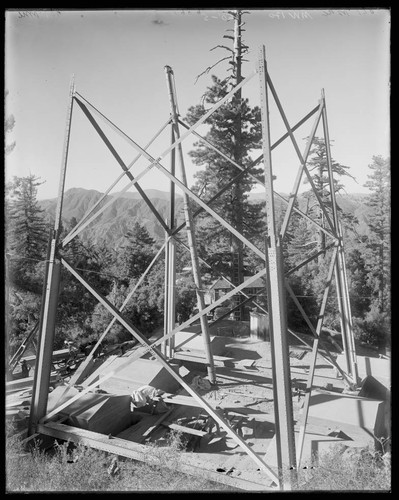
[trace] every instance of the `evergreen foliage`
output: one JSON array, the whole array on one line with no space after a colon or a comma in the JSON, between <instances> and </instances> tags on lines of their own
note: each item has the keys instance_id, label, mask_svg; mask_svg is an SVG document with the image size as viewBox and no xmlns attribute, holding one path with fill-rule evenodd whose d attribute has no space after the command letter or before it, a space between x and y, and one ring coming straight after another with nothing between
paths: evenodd
<instances>
[{"instance_id":1,"label":"evergreen foliage","mask_svg":"<svg viewBox=\"0 0 399 500\"><path fill-rule=\"evenodd\" d=\"M260 177L261 169L254 166L249 173L236 178L242 171L205 144L196 141L194 150L189 152L194 164L205 168L195 174L196 180L193 189L205 202L212 198L231 181L231 185L216 200L211 202L211 207L236 229L240 231L245 237L251 240L265 230L264 217L262 211L265 202L249 202L248 194L255 184L254 176ZM250 107L248 99L241 98L231 100L223 105L204 122L210 126L205 138L225 154L244 168L252 164L251 152L261 146L260 108ZM202 213L198 225L199 239L203 248L207 248L208 258L217 271L232 275L231 253L233 244L240 245L229 232L207 213ZM206 112L206 104L213 105L229 92L228 79L223 80L212 75L212 84L207 90L201 104L189 108L186 119L192 125ZM239 116L241 125L240 148L237 152L236 123ZM244 261L249 253L244 251ZM243 267L243 274L249 272Z\"/></svg>"},{"instance_id":2,"label":"evergreen foliage","mask_svg":"<svg viewBox=\"0 0 399 500\"><path fill-rule=\"evenodd\" d=\"M390 217L390 159L384 159L380 156L373 156L373 162L369 166L372 172L368 177L369 179L365 185L372 193L367 202L372 211L368 219L368 224L370 231L370 236L367 244L369 265L369 283L372 288L374 297L376 299L379 311L382 312L390 310L390 273L391 269L390 262L390 226L391 222Z\"/></svg>"},{"instance_id":3,"label":"evergreen foliage","mask_svg":"<svg viewBox=\"0 0 399 500\"><path fill-rule=\"evenodd\" d=\"M15 177L7 187L6 206L7 215L6 224L6 246L13 263L10 274L10 280L16 286L30 292L40 293L41 284L36 281L35 270L38 262L45 260L48 237L48 225L44 212L39 206L37 199L37 189L42 183L33 175L21 178Z\"/></svg>"}]
</instances>

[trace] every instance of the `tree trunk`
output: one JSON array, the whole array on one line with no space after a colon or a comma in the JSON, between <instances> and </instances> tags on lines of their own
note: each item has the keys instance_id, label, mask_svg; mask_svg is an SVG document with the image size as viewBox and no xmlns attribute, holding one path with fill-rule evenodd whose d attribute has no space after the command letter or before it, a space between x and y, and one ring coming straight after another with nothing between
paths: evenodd
<instances>
[{"instance_id":1,"label":"tree trunk","mask_svg":"<svg viewBox=\"0 0 399 500\"><path fill-rule=\"evenodd\" d=\"M241 240L232 235L231 240L231 265L232 273L231 280L236 287L243 282L243 244ZM241 135L242 123L240 109L242 93L240 88L235 94L233 100L236 110L234 141L234 159L236 163L241 164L243 153ZM232 199L233 210L232 211L232 224L242 235L243 231L243 193L241 181L237 181L233 186ZM234 36L234 59L235 85L237 85L242 81L241 68L241 13L238 9L235 13ZM242 306L235 310L235 320L244 320L244 307ZM242 296L239 294L235 296L235 305L238 306L241 302ZM239 169L235 166L233 176L239 174Z\"/></svg>"}]
</instances>

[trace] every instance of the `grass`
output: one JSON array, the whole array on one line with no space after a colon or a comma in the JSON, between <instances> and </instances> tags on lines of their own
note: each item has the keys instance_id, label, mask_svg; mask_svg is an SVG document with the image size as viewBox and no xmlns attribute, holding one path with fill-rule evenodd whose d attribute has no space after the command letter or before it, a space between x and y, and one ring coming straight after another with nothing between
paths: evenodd
<instances>
[{"instance_id":1,"label":"grass","mask_svg":"<svg viewBox=\"0 0 399 500\"><path fill-rule=\"evenodd\" d=\"M347 449L343 454L343 448L337 445L320 457L317 466L313 468L303 469L298 473L298 484L296 489L302 491L361 491L365 492L372 491L390 491L391 485L391 462L379 452L375 452L369 448L357 449Z\"/></svg>"},{"instance_id":2,"label":"grass","mask_svg":"<svg viewBox=\"0 0 399 500\"><path fill-rule=\"evenodd\" d=\"M24 449L20 439L9 434L6 441L6 492L112 492L145 491L218 491L231 492L236 490L225 485L182 473L179 469L179 463L184 445L180 434L172 431L165 446L149 445L148 452L151 458L151 464L122 458L80 445L75 446L69 443L55 444L51 452L44 452L37 445L28 452ZM391 491L391 463L382 454L368 449L344 451L337 445L329 452L319 457L318 465L313 468L303 469L298 473L298 483L294 490L301 491Z\"/></svg>"},{"instance_id":3,"label":"grass","mask_svg":"<svg viewBox=\"0 0 399 500\"><path fill-rule=\"evenodd\" d=\"M116 460L115 456L90 448L81 445L73 446L69 443L56 444L50 453L42 450L37 446L26 452L20 440L14 436L8 436L6 443L6 489L7 493L16 492L99 492L150 491L233 491L228 486L187 475L179 471L179 452L181 448L181 436L172 432L166 447L149 446L149 452L151 456L153 465L120 457ZM113 466L117 469L112 472ZM170 468L165 467L166 462Z\"/></svg>"}]
</instances>

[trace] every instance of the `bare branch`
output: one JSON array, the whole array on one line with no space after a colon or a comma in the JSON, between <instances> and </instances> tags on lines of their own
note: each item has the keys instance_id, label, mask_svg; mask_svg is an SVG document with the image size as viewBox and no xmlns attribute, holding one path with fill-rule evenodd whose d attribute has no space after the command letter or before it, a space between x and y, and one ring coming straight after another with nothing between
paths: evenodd
<instances>
[{"instance_id":1,"label":"bare branch","mask_svg":"<svg viewBox=\"0 0 399 500\"><path fill-rule=\"evenodd\" d=\"M212 51L216 49L217 48L223 48L233 53L234 53L234 51L226 46L222 45L218 45L214 47L209 50Z\"/></svg>"},{"instance_id":2,"label":"bare branch","mask_svg":"<svg viewBox=\"0 0 399 500\"><path fill-rule=\"evenodd\" d=\"M210 66L207 68L201 73L196 77L195 84L201 76L205 74L208 74L211 69L212 69L220 63L224 61L225 60L230 58L230 56L227 56L221 59L211 66Z\"/></svg>"}]
</instances>

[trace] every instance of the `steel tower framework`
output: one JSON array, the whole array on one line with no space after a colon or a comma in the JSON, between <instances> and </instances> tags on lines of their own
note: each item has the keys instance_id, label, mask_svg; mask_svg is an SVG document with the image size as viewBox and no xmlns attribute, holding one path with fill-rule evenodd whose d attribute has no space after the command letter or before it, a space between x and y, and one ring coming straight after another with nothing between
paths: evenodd
<instances>
[{"instance_id":1,"label":"steel tower framework","mask_svg":"<svg viewBox=\"0 0 399 500\"><path fill-rule=\"evenodd\" d=\"M321 355L342 374L349 386L356 387L357 381L356 356L352 328L342 233L335 196L325 96L323 91L317 106L293 126L290 125L268 72L264 47L260 47L256 69L208 111L193 125L189 126L179 117L173 72L169 66L165 68L171 111L169 119L146 146L142 147L118 127L76 90L73 81L70 88L66 130L54 227L51 234L39 331L37 366L35 373L29 428L29 439L41 434L64 438L67 432L56 420L58 414L65 408L112 376L116 371L111 371L48 413L47 408L51 361L61 266L68 270L112 315L112 320L88 356L72 377L64 393L83 380L96 350L115 322L121 323L140 344L140 348L117 369L120 370L149 351L158 361L269 477L279 489L289 489L295 480L295 471L300 462L316 363L327 300L333 279L336 287L346 365L346 371L340 368L325 346ZM257 304L259 308L269 315L277 452L278 474L236 433L229 423L214 410L205 399L179 376L170 365L174 352L174 335L200 320L210 382L216 383L216 375L209 338L208 313L236 294L243 294L244 302L254 299L245 293L245 288L259 278L266 276L268 304L267 311ZM130 291L119 309L97 291L62 255L62 249L79 234L121 195L134 186L166 233L165 242L136 284ZM122 169L122 173L62 241L60 233L63 201L73 109L77 104ZM232 285L232 290L209 306L204 303L200 264L211 267L197 255L194 227L195 218L204 210L265 262L265 267L244 283L234 287L228 277L222 277ZM263 143L261 155L245 168L237 163L198 133L198 127L256 75L259 85ZM316 327L309 319L288 283L287 277L320 255L320 250L284 275L282 247L293 212L298 214L330 238L326 250L331 249L330 265ZM212 209L212 202L216 199L244 174L250 174L255 182L264 186L268 227L264 250L260 249ZM240 170L239 174L222 188L212 199L202 200L187 185L182 147L182 143L190 134L195 136ZM165 253L165 316L163 337L152 343L123 315L123 310L151 269L163 253ZM307 389L300 424L299 442L295 445L288 343L289 332L312 349L312 361L307 382ZM190 254L199 312L176 327L174 290L175 278L175 244L182 245ZM285 198L273 190L272 151L286 139L291 141L299 160L299 166L289 198ZM320 121L322 125L327 152L331 210L327 210L315 187L307 166L308 155ZM168 220L164 220L139 184L145 174L155 168L170 180L170 206ZM296 203L299 186L305 174L327 223L325 227L297 208ZM314 339L310 345L287 327L286 289L304 318ZM139 153L127 166L99 124L102 119ZM270 140L269 97L274 99L287 131L273 145ZM171 127L171 144L157 159L148 152L149 145L169 126ZM312 117L314 119L304 152L301 153L293 133ZM175 210L175 186L184 192L185 222L177 226ZM274 203L276 197L287 206L280 232L276 227ZM126 176L130 182L109 200L104 200L116 184ZM141 156L148 161L148 166L135 177L131 169ZM265 181L251 175L251 169L263 161ZM175 163L176 155L180 166L181 180L175 176ZM179 234L185 227L187 234L187 244L179 238ZM165 168L162 162L171 153L170 169ZM200 207L194 211L191 205L193 200Z\"/></svg>"}]
</instances>

